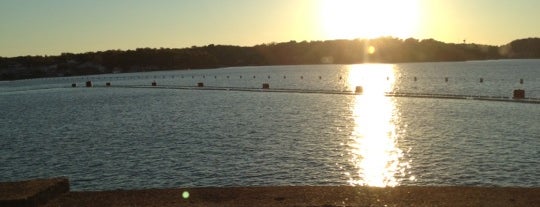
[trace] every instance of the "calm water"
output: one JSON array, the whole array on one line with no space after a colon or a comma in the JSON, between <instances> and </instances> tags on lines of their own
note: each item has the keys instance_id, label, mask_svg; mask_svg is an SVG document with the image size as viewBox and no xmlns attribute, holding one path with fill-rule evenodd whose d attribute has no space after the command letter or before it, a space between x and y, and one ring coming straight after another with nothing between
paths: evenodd
<instances>
[{"instance_id":1,"label":"calm water","mask_svg":"<svg viewBox=\"0 0 540 207\"><path fill-rule=\"evenodd\" d=\"M193 186L332 185L359 185L382 186L409 185L540 186L540 105L519 103L469 100L428 99L384 96L384 92L399 92L497 96L511 96L514 89L525 89L527 97L540 98L540 60L505 60L472 62L381 65L333 65L250 67L123 74L111 74L85 77L57 78L0 82L0 180L5 181L41 177L68 176L74 190L90 190ZM149 86L154 79L161 87L193 86L202 81L207 87L240 88L260 88L263 82L276 89L351 91L359 84L365 89L363 95L345 95L322 93L286 93L207 90L188 90L144 87L102 87L108 81L114 86ZM70 87L75 82L82 86L90 78L98 88Z\"/></svg>"}]
</instances>

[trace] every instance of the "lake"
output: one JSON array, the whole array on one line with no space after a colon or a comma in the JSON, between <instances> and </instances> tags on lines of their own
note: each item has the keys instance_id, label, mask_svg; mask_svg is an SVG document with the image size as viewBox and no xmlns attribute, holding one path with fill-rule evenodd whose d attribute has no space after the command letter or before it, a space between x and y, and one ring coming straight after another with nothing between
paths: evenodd
<instances>
[{"instance_id":1,"label":"lake","mask_svg":"<svg viewBox=\"0 0 540 207\"><path fill-rule=\"evenodd\" d=\"M463 96L483 96L511 100L513 89L524 89L526 98L540 100L540 60L496 60L486 61L390 64L264 66L172 71L49 78L0 82L0 181L7 181L44 177L68 176L73 190L91 190L221 186L359 185L380 186L414 185L507 186L540 187L540 104L517 102L384 96L389 93L428 94L449 94ZM91 80L94 87L84 87L86 80ZM354 93L356 86L362 86L362 93ZM263 83L268 83L270 90L261 89ZM157 87L149 86L155 80ZM205 87L195 87L201 82ZM104 87L108 81L112 87Z\"/></svg>"}]
</instances>

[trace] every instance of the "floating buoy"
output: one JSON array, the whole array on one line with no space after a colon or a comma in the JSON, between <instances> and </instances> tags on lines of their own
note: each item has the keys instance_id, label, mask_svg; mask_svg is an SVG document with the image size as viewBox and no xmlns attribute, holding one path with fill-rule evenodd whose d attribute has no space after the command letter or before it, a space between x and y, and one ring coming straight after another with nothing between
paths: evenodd
<instances>
[{"instance_id":1,"label":"floating buoy","mask_svg":"<svg viewBox=\"0 0 540 207\"><path fill-rule=\"evenodd\" d=\"M363 92L363 87L361 86L356 86L355 89L355 93L359 94Z\"/></svg>"},{"instance_id":2,"label":"floating buoy","mask_svg":"<svg viewBox=\"0 0 540 207\"><path fill-rule=\"evenodd\" d=\"M151 86L157 86L156 80L155 82L154 80L151 84Z\"/></svg>"},{"instance_id":3,"label":"floating buoy","mask_svg":"<svg viewBox=\"0 0 540 207\"><path fill-rule=\"evenodd\" d=\"M445 77L445 82L448 82L448 77Z\"/></svg>"},{"instance_id":4,"label":"floating buoy","mask_svg":"<svg viewBox=\"0 0 540 207\"><path fill-rule=\"evenodd\" d=\"M240 75L239 78L242 79L242 75Z\"/></svg>"},{"instance_id":5,"label":"floating buoy","mask_svg":"<svg viewBox=\"0 0 540 207\"><path fill-rule=\"evenodd\" d=\"M227 80L228 79L231 77L227 76Z\"/></svg>"},{"instance_id":6,"label":"floating buoy","mask_svg":"<svg viewBox=\"0 0 540 207\"><path fill-rule=\"evenodd\" d=\"M480 78L479 82L480 80L480 83L483 83L484 79L482 78Z\"/></svg>"},{"instance_id":7,"label":"floating buoy","mask_svg":"<svg viewBox=\"0 0 540 207\"><path fill-rule=\"evenodd\" d=\"M269 89L269 83L263 83L262 85L262 89Z\"/></svg>"},{"instance_id":8,"label":"floating buoy","mask_svg":"<svg viewBox=\"0 0 540 207\"><path fill-rule=\"evenodd\" d=\"M520 79L520 84L523 84L524 82L524 80L522 79Z\"/></svg>"},{"instance_id":9,"label":"floating buoy","mask_svg":"<svg viewBox=\"0 0 540 207\"><path fill-rule=\"evenodd\" d=\"M93 86L92 81L86 81L86 87L92 87Z\"/></svg>"},{"instance_id":10,"label":"floating buoy","mask_svg":"<svg viewBox=\"0 0 540 207\"><path fill-rule=\"evenodd\" d=\"M389 77L387 75L386 80L389 80Z\"/></svg>"},{"instance_id":11,"label":"floating buoy","mask_svg":"<svg viewBox=\"0 0 540 207\"><path fill-rule=\"evenodd\" d=\"M217 79L217 76L214 76L215 79Z\"/></svg>"},{"instance_id":12,"label":"floating buoy","mask_svg":"<svg viewBox=\"0 0 540 207\"><path fill-rule=\"evenodd\" d=\"M253 78L254 79L257 77L254 75Z\"/></svg>"},{"instance_id":13,"label":"floating buoy","mask_svg":"<svg viewBox=\"0 0 540 207\"><path fill-rule=\"evenodd\" d=\"M417 77L416 76L413 78L415 82L416 80L417 82Z\"/></svg>"},{"instance_id":14,"label":"floating buoy","mask_svg":"<svg viewBox=\"0 0 540 207\"><path fill-rule=\"evenodd\" d=\"M342 80L342 76L339 76L339 80Z\"/></svg>"},{"instance_id":15,"label":"floating buoy","mask_svg":"<svg viewBox=\"0 0 540 207\"><path fill-rule=\"evenodd\" d=\"M268 79L272 78L270 77L272 76L268 76Z\"/></svg>"},{"instance_id":16,"label":"floating buoy","mask_svg":"<svg viewBox=\"0 0 540 207\"><path fill-rule=\"evenodd\" d=\"M73 87L77 87L77 84L76 83L72 83L71 86Z\"/></svg>"},{"instance_id":17,"label":"floating buoy","mask_svg":"<svg viewBox=\"0 0 540 207\"><path fill-rule=\"evenodd\" d=\"M521 99L525 98L525 91L521 89L516 89L518 90L514 90L513 93L513 99Z\"/></svg>"},{"instance_id":18,"label":"floating buoy","mask_svg":"<svg viewBox=\"0 0 540 207\"><path fill-rule=\"evenodd\" d=\"M319 76L319 80L323 79L322 78L322 76Z\"/></svg>"},{"instance_id":19,"label":"floating buoy","mask_svg":"<svg viewBox=\"0 0 540 207\"><path fill-rule=\"evenodd\" d=\"M106 86L110 87L111 85L111 83L110 82L106 82Z\"/></svg>"},{"instance_id":20,"label":"floating buoy","mask_svg":"<svg viewBox=\"0 0 540 207\"><path fill-rule=\"evenodd\" d=\"M283 76L283 79L286 79L286 76Z\"/></svg>"},{"instance_id":21,"label":"floating buoy","mask_svg":"<svg viewBox=\"0 0 540 207\"><path fill-rule=\"evenodd\" d=\"M203 79L205 79L205 75L203 75Z\"/></svg>"},{"instance_id":22,"label":"floating buoy","mask_svg":"<svg viewBox=\"0 0 540 207\"><path fill-rule=\"evenodd\" d=\"M305 77L302 76L299 78L303 79Z\"/></svg>"},{"instance_id":23,"label":"floating buoy","mask_svg":"<svg viewBox=\"0 0 540 207\"><path fill-rule=\"evenodd\" d=\"M198 82L197 85L197 87L204 87L204 83L202 82Z\"/></svg>"}]
</instances>

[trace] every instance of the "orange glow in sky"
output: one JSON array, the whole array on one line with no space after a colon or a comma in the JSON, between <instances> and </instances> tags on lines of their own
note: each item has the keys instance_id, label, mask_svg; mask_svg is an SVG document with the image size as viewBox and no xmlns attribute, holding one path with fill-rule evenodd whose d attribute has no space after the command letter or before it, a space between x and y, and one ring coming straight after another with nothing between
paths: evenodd
<instances>
[{"instance_id":1,"label":"orange glow in sky","mask_svg":"<svg viewBox=\"0 0 540 207\"><path fill-rule=\"evenodd\" d=\"M275 42L327 40L338 39L373 38L383 36L391 36L399 38L434 39L449 43L460 43L465 40L470 43L502 45L516 39L540 36L540 28L537 23L539 16L540 1L534 0L495 1L489 0L255 0L171 0L137 1L111 0L106 1L84 0L30 0L26 1L14 0L1 0L0 5L0 56L7 57L26 55L57 55L63 52L71 52L75 53L116 49L124 50L145 47L157 48L161 47L178 48L216 44L247 46Z\"/></svg>"}]
</instances>

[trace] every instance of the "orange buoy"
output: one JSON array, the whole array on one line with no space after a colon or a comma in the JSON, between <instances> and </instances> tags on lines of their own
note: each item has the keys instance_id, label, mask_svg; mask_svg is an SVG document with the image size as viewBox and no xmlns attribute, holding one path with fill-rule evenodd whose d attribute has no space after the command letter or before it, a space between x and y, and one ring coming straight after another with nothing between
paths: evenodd
<instances>
[{"instance_id":1,"label":"orange buoy","mask_svg":"<svg viewBox=\"0 0 540 207\"><path fill-rule=\"evenodd\" d=\"M513 93L513 99L521 99L525 98L525 91L521 89L516 89L518 90L514 90Z\"/></svg>"},{"instance_id":2,"label":"orange buoy","mask_svg":"<svg viewBox=\"0 0 540 207\"><path fill-rule=\"evenodd\" d=\"M361 86L356 86L355 91L355 93L359 94L363 92L363 87Z\"/></svg>"}]
</instances>

